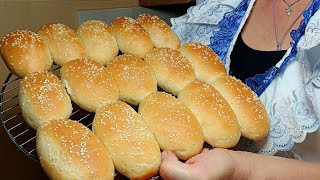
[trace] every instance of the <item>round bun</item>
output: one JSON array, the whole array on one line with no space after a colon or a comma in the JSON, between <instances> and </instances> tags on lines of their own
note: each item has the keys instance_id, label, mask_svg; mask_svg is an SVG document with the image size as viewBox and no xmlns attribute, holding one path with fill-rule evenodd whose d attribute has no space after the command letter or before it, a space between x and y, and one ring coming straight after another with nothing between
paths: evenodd
<instances>
[{"instance_id":1,"label":"round bun","mask_svg":"<svg viewBox=\"0 0 320 180\"><path fill-rule=\"evenodd\" d=\"M89 20L85 22L84 22L78 27L77 32L81 38L85 46L87 51L90 58L91 59L96 61L104 65L105 65L112 60L118 55L119 50L116 39L113 32L112 28L110 27L105 23L101 21L95 20Z\"/></svg>"},{"instance_id":2,"label":"round bun","mask_svg":"<svg viewBox=\"0 0 320 180\"><path fill-rule=\"evenodd\" d=\"M218 77L213 85L228 102L233 110L235 114L240 125L242 136L252 140L257 141L264 139L268 135L270 127L270 122L268 116L264 106L257 95L246 85L239 80L232 76L226 75Z\"/></svg>"},{"instance_id":3,"label":"round bun","mask_svg":"<svg viewBox=\"0 0 320 180\"><path fill-rule=\"evenodd\" d=\"M8 34L4 37L0 43L0 54L6 65L10 71L14 74L19 77L25 77L28 73L37 72L47 71L50 69L53 62L52 61L49 49L44 40L37 34L33 32L25 30L18 30Z\"/></svg>"},{"instance_id":4,"label":"round bun","mask_svg":"<svg viewBox=\"0 0 320 180\"><path fill-rule=\"evenodd\" d=\"M62 81L66 88L68 93L73 101L78 105L85 110L90 112L94 112L100 106L106 103L113 101L118 100L119 96L119 91L116 83L111 76L110 72L107 71L103 65L95 61L86 59L76 59L78 60L73 60L63 65L60 71Z\"/></svg>"},{"instance_id":5,"label":"round bun","mask_svg":"<svg viewBox=\"0 0 320 180\"><path fill-rule=\"evenodd\" d=\"M199 80L206 82L210 84L211 83L218 77L222 75L226 75L226 70L224 65L217 54L213 51L207 46L197 42L193 42L191 43L187 43L182 45L179 49L180 52L187 58L194 68L196 73L196 78Z\"/></svg>"},{"instance_id":6,"label":"round bun","mask_svg":"<svg viewBox=\"0 0 320 180\"><path fill-rule=\"evenodd\" d=\"M36 148L40 161L40 163L46 173L50 179L59 179L63 180L78 179L84 179L88 180L93 179L101 179L112 180L114 177L114 167L110 157L102 142L94 135L95 134L82 124L78 122L70 120L54 120L42 125L37 131L36 144Z\"/></svg>"},{"instance_id":7,"label":"round bun","mask_svg":"<svg viewBox=\"0 0 320 180\"><path fill-rule=\"evenodd\" d=\"M67 119L71 116L72 110L72 106L71 101L64 87L58 77L51 73L46 71L39 73L30 73L26 76L25 76L21 82L19 92L19 102L24 119L28 125L34 129L36 129L42 124L47 121L55 119Z\"/></svg>"},{"instance_id":8,"label":"round bun","mask_svg":"<svg viewBox=\"0 0 320 180\"><path fill-rule=\"evenodd\" d=\"M186 160L197 154L202 150L204 142L204 138L202 130L196 118L193 114L181 101L177 99L173 96L167 93L163 92L157 92L148 96L140 103L139 108L139 112L142 116L143 120L146 122L153 133L159 145L162 150L169 150L176 154L179 159Z\"/></svg>"},{"instance_id":9,"label":"round bun","mask_svg":"<svg viewBox=\"0 0 320 180\"><path fill-rule=\"evenodd\" d=\"M49 47L54 63L60 66L71 60L82 58L88 58L87 51L86 53L85 47L80 37L74 30L67 26L63 24L58 23L56 24L46 24L42 26L38 32L38 33L47 43Z\"/></svg>"},{"instance_id":10,"label":"round bun","mask_svg":"<svg viewBox=\"0 0 320 180\"><path fill-rule=\"evenodd\" d=\"M195 80L195 73L190 63L179 51L168 48L156 48L146 56L145 60L152 69L156 76L157 82L159 87L168 92L176 96L186 85Z\"/></svg>"},{"instance_id":11,"label":"round bun","mask_svg":"<svg viewBox=\"0 0 320 180\"><path fill-rule=\"evenodd\" d=\"M132 105L136 106L148 95L152 93L157 91L157 82L155 76L152 71L150 67L148 66L146 62L134 56L130 55L122 55L117 57L109 64L108 64L107 68L111 73L117 84L120 92L120 99Z\"/></svg>"},{"instance_id":12,"label":"round bun","mask_svg":"<svg viewBox=\"0 0 320 180\"><path fill-rule=\"evenodd\" d=\"M92 125L94 133L98 136L105 146L111 156L116 169L121 173L130 179L148 179L156 175L160 167L161 159L160 148L152 133L148 128L146 123L142 120L141 115L137 113L134 109L124 102L118 101L116 102L112 102L100 107L97 111Z\"/></svg>"},{"instance_id":13,"label":"round bun","mask_svg":"<svg viewBox=\"0 0 320 180\"><path fill-rule=\"evenodd\" d=\"M178 49L180 45L180 41L178 37L175 33L166 22L159 18L158 16L149 14L142 14L138 16L136 20L140 24L147 30L152 41L154 46L157 47L165 47L174 49Z\"/></svg>"},{"instance_id":14,"label":"round bun","mask_svg":"<svg viewBox=\"0 0 320 180\"><path fill-rule=\"evenodd\" d=\"M194 81L189 84L186 88L179 93L178 97L193 113L195 115L201 126L204 134L205 141L209 144L215 147L224 148L230 148L236 146L241 136L240 126L234 113L232 109L228 103L217 90L208 84L204 82L200 81Z\"/></svg>"},{"instance_id":15,"label":"round bun","mask_svg":"<svg viewBox=\"0 0 320 180\"><path fill-rule=\"evenodd\" d=\"M125 54L131 54L139 58L144 58L146 54L152 50L153 48L153 44L151 40L147 31L138 23L133 19L129 17L117 17L112 23L112 27L115 33L117 42L120 50L122 52Z\"/></svg>"}]
</instances>

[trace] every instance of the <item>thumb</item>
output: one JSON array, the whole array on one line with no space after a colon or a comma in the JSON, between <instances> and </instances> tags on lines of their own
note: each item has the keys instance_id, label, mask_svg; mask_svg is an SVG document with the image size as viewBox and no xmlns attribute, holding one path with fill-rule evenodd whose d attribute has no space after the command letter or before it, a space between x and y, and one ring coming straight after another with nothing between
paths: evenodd
<instances>
[{"instance_id":1,"label":"thumb","mask_svg":"<svg viewBox=\"0 0 320 180\"><path fill-rule=\"evenodd\" d=\"M187 179L191 178L189 176L190 171L189 170L189 165L183 163L179 161L179 159L170 151L165 150L165 151L162 152L162 160L160 168L160 176L165 180L174 180Z\"/></svg>"}]
</instances>

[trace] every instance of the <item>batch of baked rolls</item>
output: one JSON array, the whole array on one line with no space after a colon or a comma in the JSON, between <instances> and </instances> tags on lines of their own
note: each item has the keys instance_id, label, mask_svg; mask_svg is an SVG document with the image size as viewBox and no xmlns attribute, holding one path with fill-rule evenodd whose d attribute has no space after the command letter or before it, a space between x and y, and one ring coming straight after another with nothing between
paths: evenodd
<instances>
[{"instance_id":1,"label":"batch of baked rolls","mask_svg":"<svg viewBox=\"0 0 320 180\"><path fill-rule=\"evenodd\" d=\"M224 66L217 55L208 46L195 42L180 44L179 39L166 23L157 16L149 14L141 14L135 19L127 17L117 17L110 25L94 19L81 23L76 31L63 24L45 24L36 32L21 30L10 33L3 38L0 49L1 56L10 71L23 79L20 84L19 101L25 122L37 131L36 148L41 165L48 176L52 179L113 179L116 171L131 179L147 179L157 175L161 162L161 151L169 150L175 153L179 159L186 160L200 153L206 143L213 147L230 148L236 146L241 136L258 142L268 135L270 123L263 105L255 93L239 80L227 74ZM95 112L91 130L79 122L69 119L73 110L72 102L88 112ZM48 71L54 63L61 66L59 77Z\"/></svg>"}]
</instances>

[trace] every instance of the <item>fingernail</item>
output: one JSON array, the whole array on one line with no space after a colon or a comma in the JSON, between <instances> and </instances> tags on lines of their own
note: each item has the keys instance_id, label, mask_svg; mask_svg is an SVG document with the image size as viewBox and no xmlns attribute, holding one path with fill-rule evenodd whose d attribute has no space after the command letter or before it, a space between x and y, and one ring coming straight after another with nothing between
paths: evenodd
<instances>
[{"instance_id":1,"label":"fingernail","mask_svg":"<svg viewBox=\"0 0 320 180\"><path fill-rule=\"evenodd\" d=\"M161 154L161 159L163 160L167 157L168 153L167 151L163 151Z\"/></svg>"}]
</instances>

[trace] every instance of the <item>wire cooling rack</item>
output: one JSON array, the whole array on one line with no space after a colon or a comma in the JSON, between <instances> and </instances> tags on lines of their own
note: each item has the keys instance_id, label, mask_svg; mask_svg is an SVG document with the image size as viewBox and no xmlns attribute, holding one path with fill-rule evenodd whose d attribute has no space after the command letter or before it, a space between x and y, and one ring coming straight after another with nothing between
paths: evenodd
<instances>
[{"instance_id":1,"label":"wire cooling rack","mask_svg":"<svg viewBox=\"0 0 320 180\"><path fill-rule=\"evenodd\" d=\"M36 131L29 127L27 123L24 122L19 104L18 95L20 84L20 82L22 79L10 73L2 86L0 96L0 119L7 133L16 146L28 156L35 161L40 162L35 149L36 145ZM94 113L90 113L78 107L77 105L73 104L73 111L70 119L79 121L80 122L91 129L92 121L94 117ZM54 66L51 70L54 75L60 76L60 66Z\"/></svg>"},{"instance_id":2,"label":"wire cooling rack","mask_svg":"<svg viewBox=\"0 0 320 180\"><path fill-rule=\"evenodd\" d=\"M10 73L2 86L0 96L0 119L3 125L5 130L11 139L21 151L25 153L29 157L35 161L39 163L39 159L36 152L36 131L34 130L24 121L19 104L18 94L19 92L21 78L17 77L11 73ZM83 124L90 129L92 128L92 122L94 117L94 113L90 113L80 108L80 107L73 103L73 111L70 119L75 120ZM55 65L54 65L51 72L60 78L60 67ZM128 178L119 173L115 172L114 180L123 180ZM153 180L161 180L161 178L158 174L157 176L150 178Z\"/></svg>"}]
</instances>

